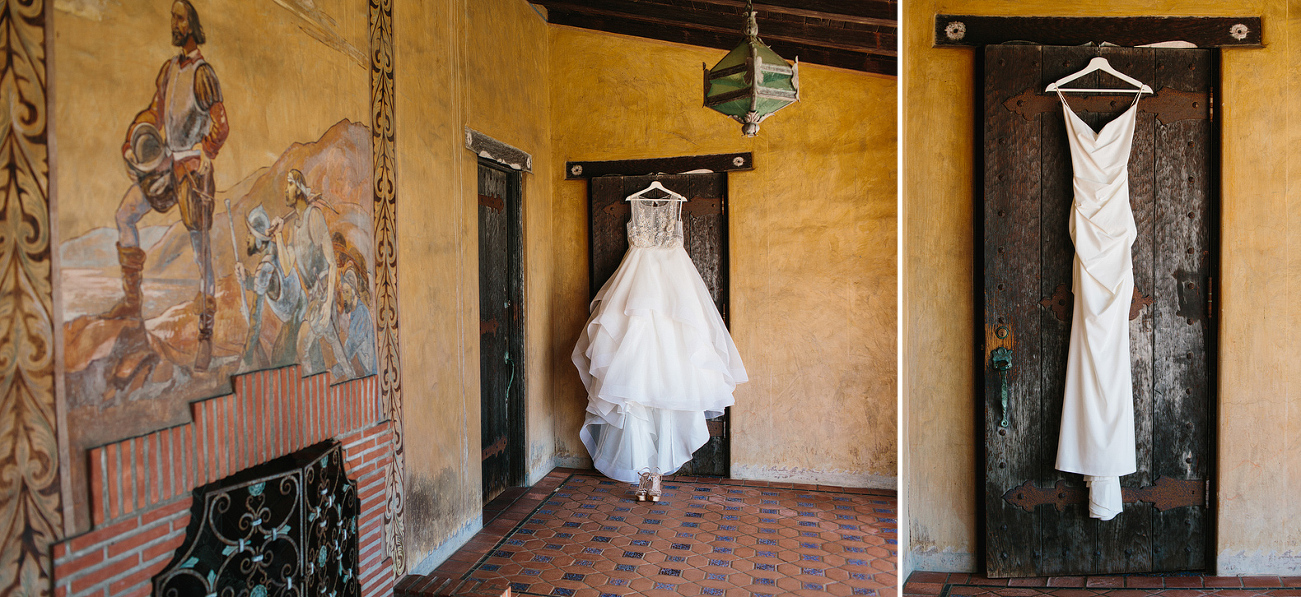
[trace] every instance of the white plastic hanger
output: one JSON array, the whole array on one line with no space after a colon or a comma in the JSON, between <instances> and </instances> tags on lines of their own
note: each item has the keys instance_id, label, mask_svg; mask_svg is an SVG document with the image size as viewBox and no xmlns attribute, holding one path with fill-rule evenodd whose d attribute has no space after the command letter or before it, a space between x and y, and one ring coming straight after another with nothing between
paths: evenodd
<instances>
[{"instance_id":1,"label":"white plastic hanger","mask_svg":"<svg viewBox=\"0 0 1301 597\"><path fill-rule=\"evenodd\" d=\"M1065 92L1111 93L1122 93L1153 94L1151 87L1137 80L1114 69L1105 57L1094 57L1085 68L1075 73L1062 78L1048 85L1045 91L1050 92L1058 91ZM1100 70L1110 74L1134 86L1134 89L1069 88L1060 87L1085 75Z\"/></svg>"},{"instance_id":2,"label":"white plastic hanger","mask_svg":"<svg viewBox=\"0 0 1301 597\"><path fill-rule=\"evenodd\" d=\"M672 191L663 186L658 180L651 182L648 187L627 197L625 201L641 200L650 201L662 201L671 200L684 202L688 200L685 196ZM667 197L653 198L644 197L643 195L653 190L658 190L667 194Z\"/></svg>"}]
</instances>

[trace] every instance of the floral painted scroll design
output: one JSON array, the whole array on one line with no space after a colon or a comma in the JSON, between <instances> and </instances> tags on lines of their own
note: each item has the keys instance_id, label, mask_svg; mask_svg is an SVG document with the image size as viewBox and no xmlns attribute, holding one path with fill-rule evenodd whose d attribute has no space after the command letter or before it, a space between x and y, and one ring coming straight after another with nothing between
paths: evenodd
<instances>
[{"instance_id":1,"label":"floral painted scroll design","mask_svg":"<svg viewBox=\"0 0 1301 597\"><path fill-rule=\"evenodd\" d=\"M404 446L398 307L394 103L394 62L391 0L369 0L371 68L371 100L376 276L376 318L380 382L380 398L383 411L393 423L392 445L393 459L386 478L385 546L391 556L395 579L404 576L407 568L404 546Z\"/></svg>"},{"instance_id":2,"label":"floral painted scroll design","mask_svg":"<svg viewBox=\"0 0 1301 597\"><path fill-rule=\"evenodd\" d=\"M0 5L0 30L4 61L0 68L0 164L0 297L0 415L0 559L0 595L49 595L52 590L52 546L63 534L56 423L52 268L50 242L49 178L47 129L46 14L43 0L9 0Z\"/></svg>"}]
</instances>

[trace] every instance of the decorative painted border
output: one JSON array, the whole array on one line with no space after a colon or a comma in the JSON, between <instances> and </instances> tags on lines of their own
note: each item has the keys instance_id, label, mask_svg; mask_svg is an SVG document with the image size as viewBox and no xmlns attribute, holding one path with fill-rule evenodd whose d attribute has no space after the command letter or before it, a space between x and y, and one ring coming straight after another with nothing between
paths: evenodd
<instances>
[{"instance_id":1,"label":"decorative painted border","mask_svg":"<svg viewBox=\"0 0 1301 597\"><path fill-rule=\"evenodd\" d=\"M63 536L63 523L55 393L53 302L47 113L46 13L44 0L8 0L0 9L1 50L5 59L0 69L0 97L5 99L0 116L0 256L0 518L0 594L49 596L53 589L52 545Z\"/></svg>"},{"instance_id":2,"label":"decorative painted border","mask_svg":"<svg viewBox=\"0 0 1301 597\"><path fill-rule=\"evenodd\" d=\"M398 303L396 210L394 61L392 19L392 0L369 0L369 13L371 68L371 99L376 275L375 307L380 368L380 395L382 411L392 423L392 462L386 482L385 545L390 556L395 580L405 575L407 567L404 545L404 445Z\"/></svg>"}]
</instances>

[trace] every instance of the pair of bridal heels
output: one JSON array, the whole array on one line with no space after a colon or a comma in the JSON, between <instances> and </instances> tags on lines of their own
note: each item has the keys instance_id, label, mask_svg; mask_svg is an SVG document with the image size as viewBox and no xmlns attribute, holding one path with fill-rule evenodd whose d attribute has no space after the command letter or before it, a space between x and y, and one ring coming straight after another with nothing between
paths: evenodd
<instances>
[{"instance_id":1,"label":"pair of bridal heels","mask_svg":"<svg viewBox=\"0 0 1301 597\"><path fill-rule=\"evenodd\" d=\"M662 493L661 486L661 475L658 468L645 469L639 473L639 481L635 496L638 502L649 501L653 503L657 503Z\"/></svg>"}]
</instances>

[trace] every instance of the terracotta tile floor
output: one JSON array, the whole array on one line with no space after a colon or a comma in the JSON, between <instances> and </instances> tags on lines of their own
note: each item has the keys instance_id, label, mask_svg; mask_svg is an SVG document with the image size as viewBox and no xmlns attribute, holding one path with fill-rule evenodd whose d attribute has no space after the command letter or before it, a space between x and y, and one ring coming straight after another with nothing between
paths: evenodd
<instances>
[{"instance_id":1,"label":"terracotta tile floor","mask_svg":"<svg viewBox=\"0 0 1301 597\"><path fill-rule=\"evenodd\" d=\"M1059 597L1138 597L1152 595L1174 597L1223 596L1247 597L1252 596L1301 597L1301 577L1258 576L1226 577L1191 574L1074 576L1007 579L988 579L981 575L918 572L912 573L904 586L904 597L947 597L951 596L1020 597L1050 596Z\"/></svg>"},{"instance_id":2,"label":"terracotta tile floor","mask_svg":"<svg viewBox=\"0 0 1301 597\"><path fill-rule=\"evenodd\" d=\"M897 505L894 491L855 489L689 477L665 477L663 498L656 504L635 502L634 487L586 470L557 469L532 488L506 493L485 508L485 529L439 568L434 574L491 582L507 581L515 595L621 596L628 595L774 595L896 595Z\"/></svg>"}]
</instances>

